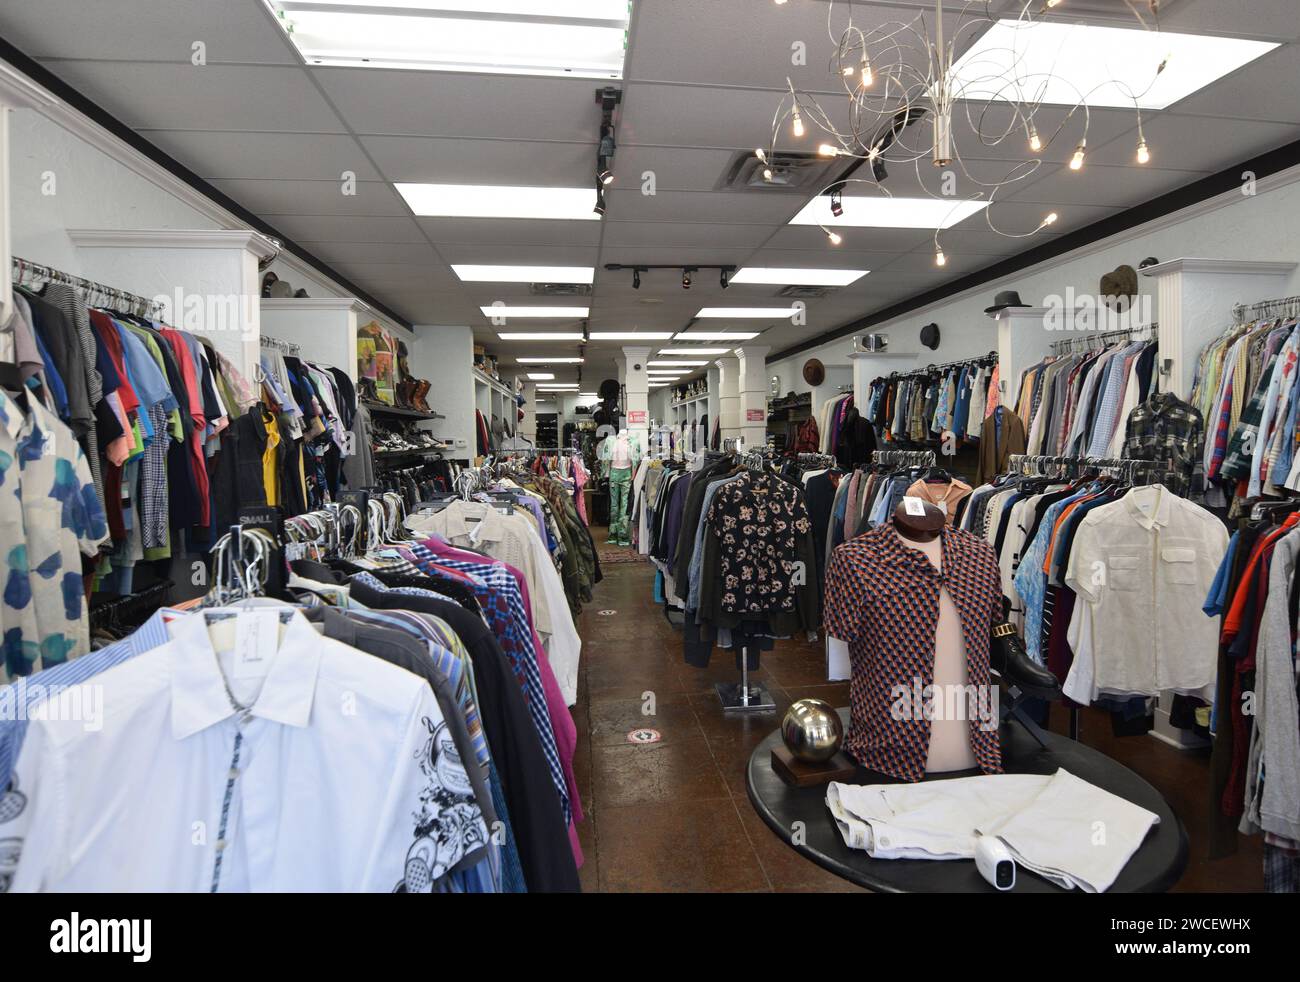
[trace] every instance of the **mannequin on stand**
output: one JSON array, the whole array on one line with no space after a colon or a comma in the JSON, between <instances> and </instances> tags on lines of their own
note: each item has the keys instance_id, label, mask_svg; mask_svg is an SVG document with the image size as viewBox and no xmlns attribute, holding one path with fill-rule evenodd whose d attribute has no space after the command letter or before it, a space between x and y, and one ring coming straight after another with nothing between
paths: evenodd
<instances>
[{"instance_id":1,"label":"mannequin on stand","mask_svg":"<svg viewBox=\"0 0 1300 982\"><path fill-rule=\"evenodd\" d=\"M950 694L965 693L968 682L967 657L959 613L946 583L940 590L938 621L935 632L933 685L935 694L935 711L931 724L926 773L938 773L978 768L970 740L967 702ZM908 498L898 506L892 518L902 544L923 554L943 578L943 551L940 535L949 521L944 509L918 498ZM957 715L949 711L959 705L964 711Z\"/></svg>"},{"instance_id":2,"label":"mannequin on stand","mask_svg":"<svg viewBox=\"0 0 1300 982\"><path fill-rule=\"evenodd\" d=\"M606 467L610 492L609 544L631 546L631 538L628 520L629 496L633 477L643 455L640 440L623 427L617 434L607 437L601 447L600 456Z\"/></svg>"}]
</instances>

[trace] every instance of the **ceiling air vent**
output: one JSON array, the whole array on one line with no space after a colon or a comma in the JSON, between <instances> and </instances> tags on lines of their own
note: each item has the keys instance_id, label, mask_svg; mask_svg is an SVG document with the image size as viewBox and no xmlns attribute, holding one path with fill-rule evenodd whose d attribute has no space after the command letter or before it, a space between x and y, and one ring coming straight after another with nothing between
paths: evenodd
<instances>
[{"instance_id":1,"label":"ceiling air vent","mask_svg":"<svg viewBox=\"0 0 1300 982\"><path fill-rule=\"evenodd\" d=\"M562 297L590 297L592 293L592 286L588 284L556 283L530 283L529 288L530 295L537 296Z\"/></svg>"},{"instance_id":2,"label":"ceiling air vent","mask_svg":"<svg viewBox=\"0 0 1300 982\"><path fill-rule=\"evenodd\" d=\"M843 175L831 172L843 170L843 164L832 158L826 158L810 152L777 151L770 155L766 165L757 158L751 150L736 154L725 168L714 189L719 190L741 190L772 191L788 193L815 194ZM767 181L763 175L765 165L772 169L772 181Z\"/></svg>"},{"instance_id":3,"label":"ceiling air vent","mask_svg":"<svg viewBox=\"0 0 1300 982\"><path fill-rule=\"evenodd\" d=\"M777 296L782 298L810 300L823 298L833 292L835 288L822 286L796 286L787 286L778 292Z\"/></svg>"}]
</instances>

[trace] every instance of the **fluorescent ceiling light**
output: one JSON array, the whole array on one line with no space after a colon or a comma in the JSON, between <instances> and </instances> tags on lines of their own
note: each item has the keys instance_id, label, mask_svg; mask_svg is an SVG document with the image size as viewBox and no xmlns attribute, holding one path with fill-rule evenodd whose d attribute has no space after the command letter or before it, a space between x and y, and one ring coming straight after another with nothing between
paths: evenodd
<instances>
[{"instance_id":1,"label":"fluorescent ceiling light","mask_svg":"<svg viewBox=\"0 0 1300 982\"><path fill-rule=\"evenodd\" d=\"M308 66L391 68L436 71L621 79L631 7L625 0L364 0L325 0L318 2L267 0L268 5Z\"/></svg>"},{"instance_id":2,"label":"fluorescent ceiling light","mask_svg":"<svg viewBox=\"0 0 1300 982\"><path fill-rule=\"evenodd\" d=\"M594 280L594 267L542 266L468 265L454 264L450 267L462 282L559 283L592 284Z\"/></svg>"},{"instance_id":3,"label":"fluorescent ceiling light","mask_svg":"<svg viewBox=\"0 0 1300 982\"><path fill-rule=\"evenodd\" d=\"M710 363L707 361L687 361L666 360L662 361L653 361L647 362L648 368L672 368L695 367L705 366Z\"/></svg>"},{"instance_id":4,"label":"fluorescent ceiling light","mask_svg":"<svg viewBox=\"0 0 1300 982\"><path fill-rule=\"evenodd\" d=\"M577 390L580 386L576 383L551 383L547 384L542 384L537 387L538 391L551 392L559 392L569 390Z\"/></svg>"},{"instance_id":5,"label":"fluorescent ceiling light","mask_svg":"<svg viewBox=\"0 0 1300 982\"><path fill-rule=\"evenodd\" d=\"M582 341L584 336L580 333L550 333L542 332L520 333L507 333L498 333L499 340L512 341Z\"/></svg>"},{"instance_id":6,"label":"fluorescent ceiling light","mask_svg":"<svg viewBox=\"0 0 1300 982\"><path fill-rule=\"evenodd\" d=\"M686 370L673 371L671 370L656 370L646 372L650 378L674 378L683 376L692 373Z\"/></svg>"},{"instance_id":7,"label":"fluorescent ceiling light","mask_svg":"<svg viewBox=\"0 0 1300 982\"><path fill-rule=\"evenodd\" d=\"M599 220L600 216L595 213L596 195L594 185L590 188L523 187L518 186L409 183L395 183L395 187L418 217L508 218L562 220Z\"/></svg>"},{"instance_id":8,"label":"fluorescent ceiling light","mask_svg":"<svg viewBox=\"0 0 1300 982\"><path fill-rule=\"evenodd\" d=\"M599 397L597 393L579 393L577 397L581 400L585 399L588 400L597 400Z\"/></svg>"},{"instance_id":9,"label":"fluorescent ceiling light","mask_svg":"<svg viewBox=\"0 0 1300 982\"><path fill-rule=\"evenodd\" d=\"M768 268L757 267L740 269L730 277L730 284L751 284L840 287L849 285L868 274L868 270Z\"/></svg>"},{"instance_id":10,"label":"fluorescent ceiling light","mask_svg":"<svg viewBox=\"0 0 1300 982\"><path fill-rule=\"evenodd\" d=\"M589 336L591 340L617 341L660 340L670 340L673 336L673 332L591 332Z\"/></svg>"},{"instance_id":11,"label":"fluorescent ceiling light","mask_svg":"<svg viewBox=\"0 0 1300 982\"><path fill-rule=\"evenodd\" d=\"M543 357L533 356L527 357L517 357L513 360L519 364L580 364L584 362L583 357L563 357L545 356Z\"/></svg>"},{"instance_id":12,"label":"fluorescent ceiling light","mask_svg":"<svg viewBox=\"0 0 1300 982\"><path fill-rule=\"evenodd\" d=\"M695 316L699 318L724 319L762 319L766 318L779 319L791 318L801 311L803 307L751 308L707 307L701 309Z\"/></svg>"},{"instance_id":13,"label":"fluorescent ceiling light","mask_svg":"<svg viewBox=\"0 0 1300 982\"><path fill-rule=\"evenodd\" d=\"M507 318L550 319L582 319L589 315L589 307L533 306L512 306L504 304L493 304L479 307L485 317Z\"/></svg>"},{"instance_id":14,"label":"fluorescent ceiling light","mask_svg":"<svg viewBox=\"0 0 1300 982\"><path fill-rule=\"evenodd\" d=\"M698 340L713 341L739 341L748 340L758 337L759 332L683 332L675 335L674 339L680 341Z\"/></svg>"},{"instance_id":15,"label":"fluorescent ceiling light","mask_svg":"<svg viewBox=\"0 0 1300 982\"><path fill-rule=\"evenodd\" d=\"M815 196L788 224L804 225L897 228L945 229L989 207L987 201L959 200L936 198L915 198L856 196L842 196L843 214L837 217L831 214L828 196Z\"/></svg>"},{"instance_id":16,"label":"fluorescent ceiling light","mask_svg":"<svg viewBox=\"0 0 1300 982\"><path fill-rule=\"evenodd\" d=\"M527 379L535 381L553 381L556 376L552 373L537 373L529 372L527 375Z\"/></svg>"},{"instance_id":17,"label":"fluorescent ceiling light","mask_svg":"<svg viewBox=\"0 0 1300 982\"><path fill-rule=\"evenodd\" d=\"M728 348L708 348L704 347L700 348L690 347L672 347L668 348L660 349L659 355L722 355L730 353L732 349Z\"/></svg>"},{"instance_id":18,"label":"fluorescent ceiling light","mask_svg":"<svg viewBox=\"0 0 1300 982\"><path fill-rule=\"evenodd\" d=\"M953 67L953 90L958 98L973 100L1012 100L1074 106L1082 101L1091 107L1164 109L1279 46L1270 42L1053 21L1022 22L1002 19L986 32ZM1167 60L1164 70L1157 77L1157 69Z\"/></svg>"}]
</instances>

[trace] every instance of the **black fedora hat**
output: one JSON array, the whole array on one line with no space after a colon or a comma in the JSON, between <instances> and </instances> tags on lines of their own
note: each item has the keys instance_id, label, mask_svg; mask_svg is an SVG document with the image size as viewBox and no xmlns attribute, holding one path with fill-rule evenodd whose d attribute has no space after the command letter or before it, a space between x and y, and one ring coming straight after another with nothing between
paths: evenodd
<instances>
[{"instance_id":1,"label":"black fedora hat","mask_svg":"<svg viewBox=\"0 0 1300 982\"><path fill-rule=\"evenodd\" d=\"M1018 291L1011 290L998 292L995 297L994 305L985 310L985 314L993 314L1009 308L1026 308L1030 306L1022 302Z\"/></svg>"},{"instance_id":2,"label":"black fedora hat","mask_svg":"<svg viewBox=\"0 0 1300 982\"><path fill-rule=\"evenodd\" d=\"M940 329L936 323L931 323L921 328L920 335L920 340L921 344L932 350L938 349L940 341Z\"/></svg>"}]
</instances>

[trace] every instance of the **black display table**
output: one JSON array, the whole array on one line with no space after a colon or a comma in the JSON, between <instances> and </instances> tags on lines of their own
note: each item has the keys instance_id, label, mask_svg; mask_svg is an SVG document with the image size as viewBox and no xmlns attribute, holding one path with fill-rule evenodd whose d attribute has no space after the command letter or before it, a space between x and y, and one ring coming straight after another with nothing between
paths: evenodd
<instances>
[{"instance_id":1,"label":"black display table","mask_svg":"<svg viewBox=\"0 0 1300 982\"><path fill-rule=\"evenodd\" d=\"M788 785L771 770L771 752L781 741L779 728L759 745L750 758L747 771L748 794L757 812L776 834L811 861L854 883L877 892L998 892L979 875L973 861L877 860L846 846L825 803L825 787L798 788ZM1003 766L1008 773L1052 774L1061 766L1078 777L1156 813L1161 818L1112 886L1111 892L1163 892L1179 881L1187 865L1188 847L1185 829L1162 795L1137 774L1091 748L1055 734L1047 734L1047 749L1043 749L1016 724L1002 727ZM1023 868L1017 871L1016 892L1065 892ZM861 771L856 783L896 783L886 776ZM799 845L792 842L795 823L802 823L805 841ZM839 709L847 727L848 709Z\"/></svg>"}]
</instances>

